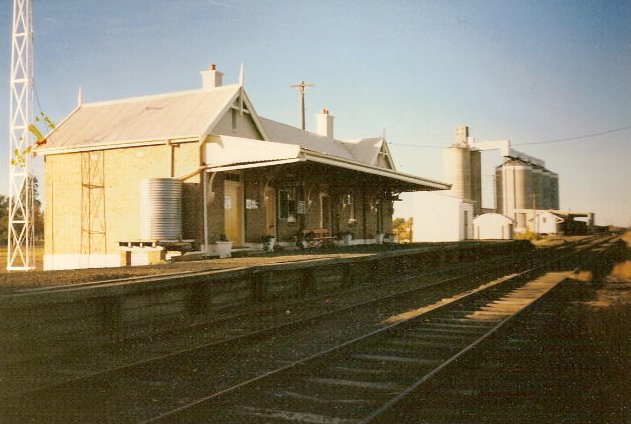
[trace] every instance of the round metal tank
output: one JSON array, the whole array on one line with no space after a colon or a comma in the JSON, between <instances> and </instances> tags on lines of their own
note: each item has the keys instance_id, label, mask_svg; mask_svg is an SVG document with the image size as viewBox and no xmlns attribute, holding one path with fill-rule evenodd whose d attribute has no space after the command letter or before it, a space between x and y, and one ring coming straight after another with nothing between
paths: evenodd
<instances>
[{"instance_id":1,"label":"round metal tank","mask_svg":"<svg viewBox=\"0 0 631 424\"><path fill-rule=\"evenodd\" d=\"M181 217L182 203L182 182L172 178L148 178L141 181L141 238L144 240L180 240L182 232L182 221Z\"/></svg>"},{"instance_id":2,"label":"round metal tank","mask_svg":"<svg viewBox=\"0 0 631 424\"><path fill-rule=\"evenodd\" d=\"M461 199L471 199L471 175L470 152L467 148L450 147L443 149L443 162L444 166L443 175L443 179L448 183L452 185L450 192L452 195Z\"/></svg>"},{"instance_id":3,"label":"round metal tank","mask_svg":"<svg viewBox=\"0 0 631 424\"><path fill-rule=\"evenodd\" d=\"M532 195L534 198L534 205L533 209L544 209L543 206L544 203L543 198L543 172L542 168L533 165L532 170Z\"/></svg>"},{"instance_id":4,"label":"round metal tank","mask_svg":"<svg viewBox=\"0 0 631 424\"><path fill-rule=\"evenodd\" d=\"M481 152L477 150L470 150L470 170L471 192L471 198L474 202L474 216L478 216L481 212L482 202L481 159Z\"/></svg>"}]
</instances>

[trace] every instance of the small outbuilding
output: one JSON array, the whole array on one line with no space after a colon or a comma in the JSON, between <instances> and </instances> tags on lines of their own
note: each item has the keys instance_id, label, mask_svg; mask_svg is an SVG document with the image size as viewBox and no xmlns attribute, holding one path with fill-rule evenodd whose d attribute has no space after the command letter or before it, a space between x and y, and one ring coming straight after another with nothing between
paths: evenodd
<instances>
[{"instance_id":1,"label":"small outbuilding","mask_svg":"<svg viewBox=\"0 0 631 424\"><path fill-rule=\"evenodd\" d=\"M475 239L512 239L513 237L514 227L515 221L504 215L496 213L486 213L481 215L480 215L473 219L473 223Z\"/></svg>"},{"instance_id":2,"label":"small outbuilding","mask_svg":"<svg viewBox=\"0 0 631 424\"><path fill-rule=\"evenodd\" d=\"M545 211L537 210L534 216L529 223L532 231L538 234L556 234L561 232L561 226L565 220L563 217L550 211Z\"/></svg>"},{"instance_id":3,"label":"small outbuilding","mask_svg":"<svg viewBox=\"0 0 631 424\"><path fill-rule=\"evenodd\" d=\"M424 193L415 193L409 196L414 205L414 215L413 234L414 241L428 242L451 241L458 241L473 238L473 204L459 198L439 193L422 192Z\"/></svg>"}]
</instances>

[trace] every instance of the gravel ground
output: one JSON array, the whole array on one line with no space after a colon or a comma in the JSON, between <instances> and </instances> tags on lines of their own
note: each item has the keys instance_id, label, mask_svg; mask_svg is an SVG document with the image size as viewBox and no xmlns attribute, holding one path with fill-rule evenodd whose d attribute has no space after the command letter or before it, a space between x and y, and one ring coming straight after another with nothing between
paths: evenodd
<instances>
[{"instance_id":1,"label":"gravel ground","mask_svg":"<svg viewBox=\"0 0 631 424\"><path fill-rule=\"evenodd\" d=\"M41 271L37 270L26 272L0 272L0 291L18 288L28 288L57 286L142 276L165 274L186 271L201 271L226 269L276 263L323 259L328 258L348 258L369 255L384 251L402 248L406 247L395 247L383 246L370 249L366 246L359 246L355 248L341 248L336 251L322 251L318 250L308 251L287 251L269 254L262 253L250 256L219 259L210 259L172 262L147 266L50 271Z\"/></svg>"}]
</instances>

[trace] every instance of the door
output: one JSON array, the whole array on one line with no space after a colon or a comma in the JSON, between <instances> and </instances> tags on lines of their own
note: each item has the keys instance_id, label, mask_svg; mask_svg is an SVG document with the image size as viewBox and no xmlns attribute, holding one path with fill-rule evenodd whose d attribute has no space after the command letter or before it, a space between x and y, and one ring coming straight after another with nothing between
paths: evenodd
<instances>
[{"instance_id":1,"label":"door","mask_svg":"<svg viewBox=\"0 0 631 424\"><path fill-rule=\"evenodd\" d=\"M243 242L243 198L241 182L239 181L228 180L224 182L224 210L225 234L228 240L233 241L235 245L241 245Z\"/></svg>"}]
</instances>

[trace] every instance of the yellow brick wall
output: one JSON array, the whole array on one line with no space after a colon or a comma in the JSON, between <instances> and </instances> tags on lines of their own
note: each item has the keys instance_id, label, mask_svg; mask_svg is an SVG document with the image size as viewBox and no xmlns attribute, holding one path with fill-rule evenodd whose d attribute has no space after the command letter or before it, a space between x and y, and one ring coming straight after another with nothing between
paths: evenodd
<instances>
[{"instance_id":1,"label":"yellow brick wall","mask_svg":"<svg viewBox=\"0 0 631 424\"><path fill-rule=\"evenodd\" d=\"M63 155L47 156L44 161L45 185L45 254L71 254L80 253L81 249L81 160L80 153Z\"/></svg>"},{"instance_id":2,"label":"yellow brick wall","mask_svg":"<svg viewBox=\"0 0 631 424\"><path fill-rule=\"evenodd\" d=\"M199 168L199 144L193 142L172 146L163 145L103 150L103 159L105 227L107 232L107 253L118 253L118 241L140 239L140 183L144 178L179 176ZM81 153L62 154L46 156L45 163L46 208L45 219L45 254L81 254L82 189L81 162ZM201 204L201 186L198 174L185 181L186 202L183 206L183 234L199 237L201 233L201 220L197 218Z\"/></svg>"}]
</instances>

